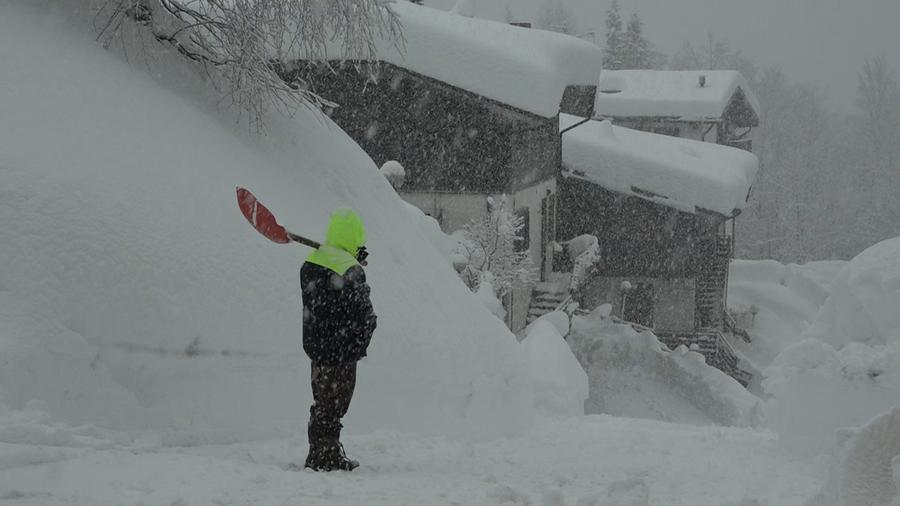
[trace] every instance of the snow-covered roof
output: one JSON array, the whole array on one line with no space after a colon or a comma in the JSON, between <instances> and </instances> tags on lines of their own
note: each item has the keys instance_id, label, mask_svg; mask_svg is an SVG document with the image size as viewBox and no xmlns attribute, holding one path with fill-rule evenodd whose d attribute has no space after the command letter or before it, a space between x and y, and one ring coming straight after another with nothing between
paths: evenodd
<instances>
[{"instance_id":1,"label":"snow-covered roof","mask_svg":"<svg viewBox=\"0 0 900 506\"><path fill-rule=\"evenodd\" d=\"M734 96L740 91L758 119L760 108L745 79L739 72L727 70L715 71L702 71L606 70L601 73L595 103L595 115L599 117L670 117L688 121L714 120L722 118ZM704 76L704 85L700 86L701 76Z\"/></svg>"},{"instance_id":2,"label":"snow-covered roof","mask_svg":"<svg viewBox=\"0 0 900 506\"><path fill-rule=\"evenodd\" d=\"M391 41L381 40L377 45L377 59L438 80L454 86L544 117L556 116L566 85L596 85L601 68L602 52L599 47L577 38L553 32L519 27L493 21L471 18L402 1L389 4L401 21L405 47L399 50ZM327 58L339 59L342 53L336 48Z\"/></svg>"},{"instance_id":3,"label":"snow-covered roof","mask_svg":"<svg viewBox=\"0 0 900 506\"><path fill-rule=\"evenodd\" d=\"M756 175L759 163L756 156L743 150L715 144L638 131L613 125L608 121L591 120L564 133L562 141L563 172L566 176L584 179L612 191L636 196L692 213L702 209L730 216L744 207L747 195ZM560 113L560 131L584 119Z\"/></svg>"}]
</instances>

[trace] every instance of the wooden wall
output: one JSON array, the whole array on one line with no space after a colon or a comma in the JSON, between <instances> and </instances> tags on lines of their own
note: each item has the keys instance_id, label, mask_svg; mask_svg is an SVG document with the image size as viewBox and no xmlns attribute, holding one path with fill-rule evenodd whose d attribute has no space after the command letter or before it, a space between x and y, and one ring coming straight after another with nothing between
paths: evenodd
<instances>
[{"instance_id":1,"label":"wooden wall","mask_svg":"<svg viewBox=\"0 0 900 506\"><path fill-rule=\"evenodd\" d=\"M556 176L559 168L557 118L543 118L388 64L358 67L348 64L336 65L333 71L321 66L291 71L302 76L312 85L312 91L340 105L331 114L331 118L356 141L378 165L390 160L398 160L407 171L407 182L403 190L490 193L510 192Z\"/></svg>"},{"instance_id":2,"label":"wooden wall","mask_svg":"<svg viewBox=\"0 0 900 506\"><path fill-rule=\"evenodd\" d=\"M636 197L614 193L591 183L574 178L562 178L559 185L558 220L557 238L562 242L582 234L593 234L599 238L603 259L603 276L634 276L661 278L696 278L713 253L718 221L683 212Z\"/></svg>"}]
</instances>

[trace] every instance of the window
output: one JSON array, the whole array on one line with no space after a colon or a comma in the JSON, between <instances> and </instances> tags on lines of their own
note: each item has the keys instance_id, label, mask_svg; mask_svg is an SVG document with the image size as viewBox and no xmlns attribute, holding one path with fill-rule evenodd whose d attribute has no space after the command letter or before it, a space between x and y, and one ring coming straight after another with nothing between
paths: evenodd
<instances>
[{"instance_id":1,"label":"window","mask_svg":"<svg viewBox=\"0 0 900 506\"><path fill-rule=\"evenodd\" d=\"M516 251L525 251L529 249L530 245L530 210L527 208L521 208L515 211L516 217L521 220L522 226L518 239L516 242Z\"/></svg>"}]
</instances>

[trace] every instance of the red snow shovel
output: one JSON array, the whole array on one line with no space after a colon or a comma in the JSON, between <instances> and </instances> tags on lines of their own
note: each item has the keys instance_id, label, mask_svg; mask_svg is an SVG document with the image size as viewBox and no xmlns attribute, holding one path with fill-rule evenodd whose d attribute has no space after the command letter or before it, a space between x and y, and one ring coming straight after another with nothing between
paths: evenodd
<instances>
[{"instance_id":1,"label":"red snow shovel","mask_svg":"<svg viewBox=\"0 0 900 506\"><path fill-rule=\"evenodd\" d=\"M276 220L273 214L260 202L256 198L250 191L244 188L238 187L236 189L238 204L243 214L256 230L270 240L277 243L284 244L292 242L296 242L316 249L320 247L320 243L292 233L288 231L281 225Z\"/></svg>"}]
</instances>

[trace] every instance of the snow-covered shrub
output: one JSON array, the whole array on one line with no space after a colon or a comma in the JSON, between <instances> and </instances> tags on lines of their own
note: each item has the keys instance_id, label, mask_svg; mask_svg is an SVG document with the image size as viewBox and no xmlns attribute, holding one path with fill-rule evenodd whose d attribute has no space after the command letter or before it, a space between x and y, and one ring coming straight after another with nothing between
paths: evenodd
<instances>
[{"instance_id":1,"label":"snow-covered shrub","mask_svg":"<svg viewBox=\"0 0 900 506\"><path fill-rule=\"evenodd\" d=\"M389 160L382 165L380 169L381 174L389 181L394 189L399 191L402 187L405 181L406 176L406 172L403 166L398 162L394 160Z\"/></svg>"},{"instance_id":2,"label":"snow-covered shrub","mask_svg":"<svg viewBox=\"0 0 900 506\"><path fill-rule=\"evenodd\" d=\"M554 416L563 415L572 416L584 414L584 404L588 397L588 379L587 375L563 337L560 326L568 327L568 316L560 312L551 312L528 325L525 338L522 343L530 359L534 390L535 407L538 412Z\"/></svg>"},{"instance_id":3,"label":"snow-covered shrub","mask_svg":"<svg viewBox=\"0 0 900 506\"><path fill-rule=\"evenodd\" d=\"M807 502L807 506L900 506L900 408L895 408L876 417L860 428L843 430L837 436L837 449L832 459L828 478L821 491Z\"/></svg>"},{"instance_id":4,"label":"snow-covered shrub","mask_svg":"<svg viewBox=\"0 0 900 506\"><path fill-rule=\"evenodd\" d=\"M498 203L492 198L488 198L488 212L464 225L461 244L467 259L467 266L461 274L462 279L473 291L477 291L485 273L490 272L492 276L493 286L498 297L504 296L517 286L528 286L537 281L537 270L533 264L528 249L520 247L524 227L524 218L516 215L506 208L506 200L504 195Z\"/></svg>"},{"instance_id":5,"label":"snow-covered shrub","mask_svg":"<svg viewBox=\"0 0 900 506\"><path fill-rule=\"evenodd\" d=\"M573 264L572 274L569 287L569 293L577 291L588 278L592 270L601 259L599 241L597 237L589 234L585 234L574 238L565 243L570 257Z\"/></svg>"}]
</instances>

